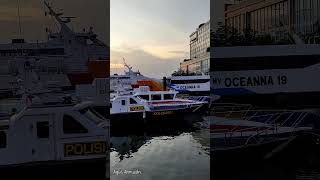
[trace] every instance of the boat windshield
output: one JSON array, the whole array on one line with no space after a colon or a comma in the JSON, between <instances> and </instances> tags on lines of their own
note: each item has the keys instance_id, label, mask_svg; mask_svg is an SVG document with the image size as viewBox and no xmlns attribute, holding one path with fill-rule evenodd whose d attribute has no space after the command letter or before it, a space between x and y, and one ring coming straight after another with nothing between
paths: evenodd
<instances>
[{"instance_id":1,"label":"boat windshield","mask_svg":"<svg viewBox=\"0 0 320 180\"><path fill-rule=\"evenodd\" d=\"M92 120L97 123L101 123L101 122L105 121L105 119L102 115L97 112L92 108L90 107L86 107L88 108L85 108L79 111L82 115L86 116L88 119Z\"/></svg>"},{"instance_id":2,"label":"boat windshield","mask_svg":"<svg viewBox=\"0 0 320 180\"><path fill-rule=\"evenodd\" d=\"M139 95L134 97L139 97L137 98L142 99L148 101L149 101L149 95Z\"/></svg>"}]
</instances>

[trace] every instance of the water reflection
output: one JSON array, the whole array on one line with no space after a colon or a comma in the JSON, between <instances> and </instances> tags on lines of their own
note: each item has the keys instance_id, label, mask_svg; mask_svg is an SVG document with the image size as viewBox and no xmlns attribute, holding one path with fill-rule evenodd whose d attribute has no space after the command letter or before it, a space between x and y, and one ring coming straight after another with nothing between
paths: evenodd
<instances>
[{"instance_id":1,"label":"water reflection","mask_svg":"<svg viewBox=\"0 0 320 180\"><path fill-rule=\"evenodd\" d=\"M110 173L112 179L163 179L210 179L210 156L209 133L207 129L202 128L198 128L193 124L186 124L180 121L172 123L169 123L148 125L147 127L136 127L125 128L120 129L116 128L111 129L111 147L110 160L111 166Z\"/></svg>"}]
</instances>

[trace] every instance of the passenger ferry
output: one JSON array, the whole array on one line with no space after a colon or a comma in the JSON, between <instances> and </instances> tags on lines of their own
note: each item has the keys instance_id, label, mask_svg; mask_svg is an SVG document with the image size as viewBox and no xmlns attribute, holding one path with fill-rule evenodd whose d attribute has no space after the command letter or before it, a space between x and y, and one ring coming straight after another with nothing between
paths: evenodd
<instances>
[{"instance_id":1,"label":"passenger ferry","mask_svg":"<svg viewBox=\"0 0 320 180\"><path fill-rule=\"evenodd\" d=\"M193 100L181 99L176 97L178 92L176 91L150 91L150 88L147 86L141 86L133 91L126 94L120 94L111 100L110 110L110 114L111 118L115 121L121 121L121 119L164 119L164 117L176 117L190 113L194 113L198 111L203 107L205 103L203 102Z\"/></svg>"},{"instance_id":2,"label":"passenger ferry","mask_svg":"<svg viewBox=\"0 0 320 180\"><path fill-rule=\"evenodd\" d=\"M136 84L138 81L149 80L154 80L154 79L147 77L143 75L138 71L132 71L133 67L129 65L124 61L124 67L128 70L123 72L125 73L123 74L115 74L110 76L110 92L113 93L117 93L118 91L122 92L123 91L129 91L133 90L133 89L132 85Z\"/></svg>"},{"instance_id":3,"label":"passenger ferry","mask_svg":"<svg viewBox=\"0 0 320 180\"><path fill-rule=\"evenodd\" d=\"M169 88L179 92L180 93L184 94L199 95L209 95L210 89L210 77L211 76L202 74L200 75L178 75L172 76L167 78L168 82L168 86Z\"/></svg>"},{"instance_id":4,"label":"passenger ferry","mask_svg":"<svg viewBox=\"0 0 320 180\"><path fill-rule=\"evenodd\" d=\"M2 112L0 120L0 172L6 172L12 168L16 174L20 170L49 167L48 169L55 167L78 167L79 163L82 167L96 166L97 168L106 167L107 162L107 158L106 154L109 146L109 121L93 110L94 102L89 101L76 103L69 101L63 101L54 94L44 94L40 95L27 95L21 100L16 101L20 106L15 105L11 103L11 108L6 107L7 113ZM52 100L48 101L48 96L57 97Z\"/></svg>"},{"instance_id":5,"label":"passenger ferry","mask_svg":"<svg viewBox=\"0 0 320 180\"><path fill-rule=\"evenodd\" d=\"M33 67L34 65L36 71L39 72L39 78L45 82L47 82L46 86L49 88L74 89L76 85L83 84L91 84L95 78L109 78L109 49L105 43L98 39L98 35L94 33L93 26L80 32L76 32L68 26L72 21L72 17L64 17L62 12L56 12L50 4L45 0L43 0L46 9L45 16L51 16L55 21L60 32L54 32L47 28L46 29L48 36L48 41L44 42L35 41L33 42L27 42L23 39L15 39L9 44L0 44L0 80L1 84L0 91L0 95L6 97L11 96L12 89L14 90L19 89L16 83L19 78L15 76L20 67L19 66L21 57L27 57L34 60Z\"/></svg>"},{"instance_id":6,"label":"passenger ferry","mask_svg":"<svg viewBox=\"0 0 320 180\"><path fill-rule=\"evenodd\" d=\"M320 45L316 44L294 44L292 45L276 45L254 46L220 47L214 47L211 51L212 56L211 63L212 76L211 81L212 89L212 93L221 97L217 102L224 103L237 103L254 104L258 106L278 107L281 108L308 106L318 106L318 100L320 97L320 87L318 83L313 83L318 81L320 70Z\"/></svg>"}]
</instances>

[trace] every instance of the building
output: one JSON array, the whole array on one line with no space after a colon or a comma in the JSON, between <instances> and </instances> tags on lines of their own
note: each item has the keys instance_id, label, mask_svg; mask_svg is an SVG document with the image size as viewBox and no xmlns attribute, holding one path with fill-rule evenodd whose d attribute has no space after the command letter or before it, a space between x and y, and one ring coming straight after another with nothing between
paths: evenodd
<instances>
[{"instance_id":1,"label":"building","mask_svg":"<svg viewBox=\"0 0 320 180\"><path fill-rule=\"evenodd\" d=\"M242 33L245 29L249 29L256 34L268 34L277 38L283 38L293 32L298 35L304 40L308 41L310 36L314 39L318 38L319 31L320 9L320 0L247 0L241 0L238 4L226 6L225 15L225 22L227 26L235 28Z\"/></svg>"},{"instance_id":2,"label":"building","mask_svg":"<svg viewBox=\"0 0 320 180\"><path fill-rule=\"evenodd\" d=\"M209 63L210 59L209 46L210 48L210 23L209 21L207 22L199 25L196 31L191 34L190 37L190 59L186 59L180 64L180 68L184 73L191 74L195 73L197 74L201 73L208 74L210 65Z\"/></svg>"},{"instance_id":3,"label":"building","mask_svg":"<svg viewBox=\"0 0 320 180\"><path fill-rule=\"evenodd\" d=\"M210 7L211 10L210 15L213 18L210 18L211 22L210 21L212 31L216 31L219 26L225 24L225 12L227 7L234 4L237 4L243 0L211 0Z\"/></svg>"}]
</instances>

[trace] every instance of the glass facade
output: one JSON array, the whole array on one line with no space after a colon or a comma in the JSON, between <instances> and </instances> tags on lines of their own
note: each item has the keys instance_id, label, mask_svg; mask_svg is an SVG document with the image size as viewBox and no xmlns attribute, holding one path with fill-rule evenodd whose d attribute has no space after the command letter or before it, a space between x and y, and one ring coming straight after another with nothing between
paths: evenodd
<instances>
[{"instance_id":1,"label":"glass facade","mask_svg":"<svg viewBox=\"0 0 320 180\"><path fill-rule=\"evenodd\" d=\"M207 50L210 46L210 23L208 22L204 24L202 24L200 25L196 32L192 33L190 36L190 57L191 59L203 57L207 55Z\"/></svg>"},{"instance_id":2,"label":"glass facade","mask_svg":"<svg viewBox=\"0 0 320 180\"><path fill-rule=\"evenodd\" d=\"M231 11L226 10L226 26L232 27L236 29L240 32L244 32L245 29L250 29L256 34L269 34L277 38L286 37L291 30L293 30L302 37L311 34L319 33L320 28L319 27L320 13L319 15L320 5L320 0L295 0L273 1L275 2L265 0L263 1L256 2L258 3L247 4L246 8L241 8L237 10ZM243 3L247 3L245 0ZM239 6L238 4L233 6Z\"/></svg>"},{"instance_id":3,"label":"glass facade","mask_svg":"<svg viewBox=\"0 0 320 180\"><path fill-rule=\"evenodd\" d=\"M210 62L209 57L208 57L201 60L191 60L181 63L180 68L182 71L188 74L201 74L201 73L205 74L209 74L210 70Z\"/></svg>"},{"instance_id":4,"label":"glass facade","mask_svg":"<svg viewBox=\"0 0 320 180\"><path fill-rule=\"evenodd\" d=\"M197 30L190 35L190 59L181 63L180 65L180 69L185 73L190 74L198 74L202 73L207 74L211 71L209 71L210 64L209 55L210 53L207 51L210 46L210 23L209 21L205 23L200 25Z\"/></svg>"},{"instance_id":5,"label":"glass facade","mask_svg":"<svg viewBox=\"0 0 320 180\"><path fill-rule=\"evenodd\" d=\"M293 26L295 30L299 33L304 34L309 34L315 32L319 32L319 24L320 16L319 12L320 8L320 0L293 0L292 6L294 10L292 20L293 18Z\"/></svg>"}]
</instances>

